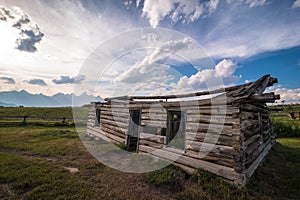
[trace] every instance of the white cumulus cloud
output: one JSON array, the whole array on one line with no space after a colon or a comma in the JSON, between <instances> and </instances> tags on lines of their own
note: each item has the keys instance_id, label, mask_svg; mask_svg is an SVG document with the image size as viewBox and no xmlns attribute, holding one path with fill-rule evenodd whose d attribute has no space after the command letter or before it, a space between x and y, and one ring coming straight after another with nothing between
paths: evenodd
<instances>
[{"instance_id":1,"label":"white cumulus cloud","mask_svg":"<svg viewBox=\"0 0 300 200\"><path fill-rule=\"evenodd\" d=\"M268 92L274 92L276 94L280 94L280 98L281 102L283 100L287 103L300 103L300 88L292 89L281 87L276 87L274 86L267 89Z\"/></svg>"},{"instance_id":2,"label":"white cumulus cloud","mask_svg":"<svg viewBox=\"0 0 300 200\"><path fill-rule=\"evenodd\" d=\"M231 85L238 81L241 77L239 76L234 75L235 71L239 68L237 64L235 64L232 60L228 59L224 59L217 64L214 69L205 69L195 74L188 78L187 76L183 76L179 81L177 87L179 89L184 90L184 88L188 88L192 87L193 89L198 91L203 90L207 90L217 89L217 88Z\"/></svg>"}]
</instances>

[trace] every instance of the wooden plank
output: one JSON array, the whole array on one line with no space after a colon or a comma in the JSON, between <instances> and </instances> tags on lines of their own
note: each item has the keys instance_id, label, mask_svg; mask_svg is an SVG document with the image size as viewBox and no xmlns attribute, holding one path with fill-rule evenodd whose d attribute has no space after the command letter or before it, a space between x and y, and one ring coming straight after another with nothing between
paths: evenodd
<instances>
[{"instance_id":1,"label":"wooden plank","mask_svg":"<svg viewBox=\"0 0 300 200\"><path fill-rule=\"evenodd\" d=\"M222 93L227 92L238 89L241 87L245 87L250 85L252 83L246 83L246 84L234 86L208 91L195 92L191 93L174 95L153 96L123 96L117 97L105 98L105 101L111 101L117 99L123 100L146 99L171 99L191 97L207 95Z\"/></svg>"},{"instance_id":2,"label":"wooden plank","mask_svg":"<svg viewBox=\"0 0 300 200\"><path fill-rule=\"evenodd\" d=\"M151 106L151 107L156 104L157 105L161 105L162 107L169 108L175 107L177 108L187 106L206 106L215 105L213 106L220 105L227 105L232 103L234 99L235 98L220 98L218 99L213 99L195 100L188 101L174 102L167 102L155 103L155 102L150 104L150 103L147 104L143 102L136 102L135 104L131 104L130 103L129 108L141 108L139 109L148 108Z\"/></svg>"}]
</instances>

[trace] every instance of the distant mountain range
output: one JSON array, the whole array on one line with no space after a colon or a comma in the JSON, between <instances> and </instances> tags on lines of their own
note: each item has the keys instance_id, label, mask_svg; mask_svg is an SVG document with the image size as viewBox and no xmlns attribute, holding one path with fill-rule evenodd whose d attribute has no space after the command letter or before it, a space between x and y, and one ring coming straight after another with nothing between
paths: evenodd
<instances>
[{"instance_id":1,"label":"distant mountain range","mask_svg":"<svg viewBox=\"0 0 300 200\"><path fill-rule=\"evenodd\" d=\"M72 98L73 94L68 94L58 93L52 96L47 96L43 94L31 94L24 90L20 91L14 91L0 92L0 106L19 106L21 105L27 107L59 107L72 106ZM74 102L74 106L81 106L85 104L87 104L93 101L103 101L103 100L100 96L95 97L86 93L84 93L79 96L75 96L76 102Z\"/></svg>"}]
</instances>

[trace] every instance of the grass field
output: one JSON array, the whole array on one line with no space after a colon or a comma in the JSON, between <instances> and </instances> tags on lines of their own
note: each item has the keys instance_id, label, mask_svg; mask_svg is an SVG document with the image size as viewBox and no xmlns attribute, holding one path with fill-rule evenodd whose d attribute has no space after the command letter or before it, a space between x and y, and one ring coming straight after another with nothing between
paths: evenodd
<instances>
[{"instance_id":1,"label":"grass field","mask_svg":"<svg viewBox=\"0 0 300 200\"><path fill-rule=\"evenodd\" d=\"M86 150L78 136L75 128L71 126L56 126L54 121L39 120L23 125L18 122L0 120L0 199L161 199L270 199L300 199L300 138L277 138L278 143L272 148L262 166L260 166L249 183L243 189L239 189L223 181L214 175L200 169L190 177L179 168L172 165L158 171L145 174L133 174L116 171L100 163ZM45 116L41 113L56 113L56 116L67 115L71 113L70 108L54 112L50 108L40 110L36 108L16 108L13 112L18 113L22 110L36 116ZM0 108L1 115L9 113L8 108ZM286 120L281 120L285 123L292 123Z\"/></svg>"},{"instance_id":2,"label":"grass field","mask_svg":"<svg viewBox=\"0 0 300 200\"><path fill-rule=\"evenodd\" d=\"M246 187L241 190L230 185L211 174L201 170L190 177L177 167L171 166L158 171L146 174L128 174L111 169L101 164L88 153L82 144L75 129L71 127L49 127L34 125L21 126L0 127L0 199L246 199L298 199L300 195L300 138L286 138L278 139L278 143L273 148L262 166L258 169L253 178Z\"/></svg>"},{"instance_id":3,"label":"grass field","mask_svg":"<svg viewBox=\"0 0 300 200\"><path fill-rule=\"evenodd\" d=\"M72 107L57 107L45 108L25 107L0 107L0 117L22 117L27 116L33 118L73 118L73 116ZM81 117L84 118L87 116L88 108L86 107L74 107L73 110L76 114L77 117Z\"/></svg>"},{"instance_id":4,"label":"grass field","mask_svg":"<svg viewBox=\"0 0 300 200\"><path fill-rule=\"evenodd\" d=\"M300 105L285 105L283 111L276 111L271 113L271 118L273 123L274 131L277 135L279 137L300 137L300 120L295 119L291 120L287 118L288 111L289 112L300 112ZM276 106L271 106L274 107Z\"/></svg>"}]
</instances>

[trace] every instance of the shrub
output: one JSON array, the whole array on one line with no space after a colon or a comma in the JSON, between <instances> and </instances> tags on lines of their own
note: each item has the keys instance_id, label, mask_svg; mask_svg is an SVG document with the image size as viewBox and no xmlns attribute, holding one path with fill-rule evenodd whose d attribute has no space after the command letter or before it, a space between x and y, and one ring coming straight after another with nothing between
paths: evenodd
<instances>
[{"instance_id":1,"label":"shrub","mask_svg":"<svg viewBox=\"0 0 300 200\"><path fill-rule=\"evenodd\" d=\"M273 120L273 125L274 133L277 134L278 137L299 137L300 135L300 125L299 121L292 120L290 121L283 121Z\"/></svg>"}]
</instances>

